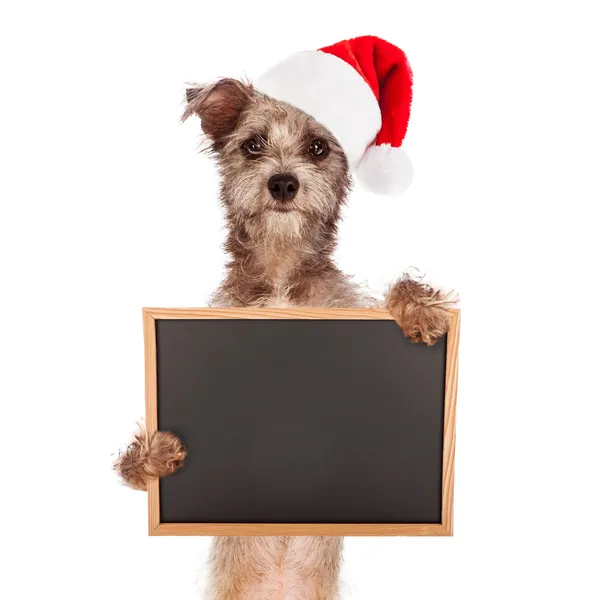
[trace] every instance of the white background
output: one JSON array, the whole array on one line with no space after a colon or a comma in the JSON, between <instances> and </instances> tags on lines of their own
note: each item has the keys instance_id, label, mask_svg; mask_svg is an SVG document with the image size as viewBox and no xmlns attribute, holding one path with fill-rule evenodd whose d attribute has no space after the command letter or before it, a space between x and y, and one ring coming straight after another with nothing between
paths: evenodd
<instances>
[{"instance_id":1,"label":"white background","mask_svg":"<svg viewBox=\"0 0 600 600\"><path fill-rule=\"evenodd\" d=\"M416 178L410 191L398 199L380 198L357 189L346 212L338 255L341 267L376 288L415 264L440 284L460 291L463 311L457 440L455 537L446 539L347 539L344 600L468 598L598 598L599 470L598 222L600 138L598 78L599 41L593 1L409 2L325 2L55 2L3 2L0 14L1 292L1 509L4 598L189 600L201 596L208 539L146 537L146 496L121 487L110 470L114 452L125 445L144 409L141 306L202 306L222 275L224 257L219 248L223 235L214 168L197 150L198 122L178 123L185 81L255 75L293 51L317 48L359 34L377 34L403 47L415 72L414 112L405 145L415 165Z\"/></svg>"}]
</instances>

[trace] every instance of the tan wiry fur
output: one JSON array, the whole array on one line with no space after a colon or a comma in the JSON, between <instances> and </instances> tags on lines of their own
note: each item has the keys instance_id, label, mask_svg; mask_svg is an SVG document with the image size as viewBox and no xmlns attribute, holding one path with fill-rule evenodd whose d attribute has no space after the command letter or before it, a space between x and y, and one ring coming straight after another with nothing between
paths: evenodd
<instances>
[{"instance_id":1,"label":"tan wiry fur","mask_svg":"<svg viewBox=\"0 0 600 600\"><path fill-rule=\"evenodd\" d=\"M343 538L331 537L282 537L227 537L215 538L210 560L212 574L208 596L209 600L279 600L291 598L295 600L332 600L338 598Z\"/></svg>"},{"instance_id":2,"label":"tan wiry fur","mask_svg":"<svg viewBox=\"0 0 600 600\"><path fill-rule=\"evenodd\" d=\"M406 274L391 287L386 296L386 307L402 328L406 336L415 342L421 342L427 345L431 345L448 330L450 322L450 314L448 310L456 301L452 292L446 294L417 279Z\"/></svg>"},{"instance_id":3,"label":"tan wiry fur","mask_svg":"<svg viewBox=\"0 0 600 600\"><path fill-rule=\"evenodd\" d=\"M258 93L248 84L226 78L214 84L188 89L184 119L197 115L221 175L220 200L224 208L228 231L225 247L230 257L225 278L214 295L212 304L222 306L282 306L357 307L375 305L352 280L337 268L332 258L337 240L337 226L351 183L346 157L333 135L308 115L288 105ZM211 551L209 600L337 600L339 596L339 578L343 539L332 537L216 537ZM411 339L430 344L446 332L449 322L447 309L451 301L448 297L415 279L405 276L390 289L386 300L388 308ZM171 434L157 433L149 439L141 433L118 461L117 468L128 485L144 490L149 479L173 473L185 457L185 450ZM273 198L267 186L270 176L283 174L294 174L300 184L295 197L285 202ZM316 139L323 141L329 150L320 158L309 154L308 147ZM262 150L258 156L250 155L244 149L249 138L259 140Z\"/></svg>"},{"instance_id":4,"label":"tan wiry fur","mask_svg":"<svg viewBox=\"0 0 600 600\"><path fill-rule=\"evenodd\" d=\"M113 465L123 481L131 488L146 491L149 480L168 475L177 471L182 465L187 452L181 442L175 435L169 432L155 432L149 435L142 427L125 451L121 453Z\"/></svg>"}]
</instances>

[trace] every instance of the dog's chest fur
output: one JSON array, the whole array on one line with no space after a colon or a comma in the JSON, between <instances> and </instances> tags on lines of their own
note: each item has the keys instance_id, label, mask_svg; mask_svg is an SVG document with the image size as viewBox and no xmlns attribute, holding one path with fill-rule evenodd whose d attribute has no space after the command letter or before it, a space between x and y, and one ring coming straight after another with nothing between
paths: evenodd
<instances>
[{"instance_id":1,"label":"dog's chest fur","mask_svg":"<svg viewBox=\"0 0 600 600\"><path fill-rule=\"evenodd\" d=\"M287 307L350 308L369 306L371 302L351 280L339 271L328 257L316 256L302 248L265 247L257 246L252 252L242 256L236 256L228 266L227 276L213 297L213 306L286 308Z\"/></svg>"},{"instance_id":2,"label":"dog's chest fur","mask_svg":"<svg viewBox=\"0 0 600 600\"><path fill-rule=\"evenodd\" d=\"M264 275L264 279L268 286L269 292L262 301L266 307L281 308L289 307L295 304L291 293L294 277L294 270L298 263L299 259L299 252L294 249L282 249L279 253L271 248L257 249L256 256L257 262Z\"/></svg>"}]
</instances>

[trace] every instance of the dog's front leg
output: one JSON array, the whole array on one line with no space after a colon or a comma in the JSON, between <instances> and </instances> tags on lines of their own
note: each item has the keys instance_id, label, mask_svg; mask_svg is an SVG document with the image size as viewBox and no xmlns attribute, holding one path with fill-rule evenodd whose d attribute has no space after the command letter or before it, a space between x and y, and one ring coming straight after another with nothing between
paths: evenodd
<instances>
[{"instance_id":1,"label":"dog's front leg","mask_svg":"<svg viewBox=\"0 0 600 600\"><path fill-rule=\"evenodd\" d=\"M288 597L292 600L339 600L340 577L343 545L343 538L318 536L310 537L290 537L285 564L286 581L291 592Z\"/></svg>"},{"instance_id":2,"label":"dog's front leg","mask_svg":"<svg viewBox=\"0 0 600 600\"><path fill-rule=\"evenodd\" d=\"M135 435L133 440L125 451L121 453L115 462L114 466L124 483L133 489L146 490L150 480L169 475L177 471L182 465L186 455L186 451L181 441L172 433L159 431L149 434L143 428Z\"/></svg>"},{"instance_id":3,"label":"dog's front leg","mask_svg":"<svg viewBox=\"0 0 600 600\"><path fill-rule=\"evenodd\" d=\"M443 335L448 331L451 315L449 310L457 301L452 293L446 294L417 279L412 278L406 274L389 289L386 298L386 308L402 328L405 335L415 342L422 342L427 345L432 345Z\"/></svg>"}]
</instances>

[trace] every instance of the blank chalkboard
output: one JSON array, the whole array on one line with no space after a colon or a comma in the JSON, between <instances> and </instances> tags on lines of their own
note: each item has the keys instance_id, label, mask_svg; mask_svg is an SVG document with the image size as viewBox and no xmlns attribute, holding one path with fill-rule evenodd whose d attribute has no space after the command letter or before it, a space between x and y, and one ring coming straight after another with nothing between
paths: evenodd
<instances>
[{"instance_id":1,"label":"blank chalkboard","mask_svg":"<svg viewBox=\"0 0 600 600\"><path fill-rule=\"evenodd\" d=\"M182 470L161 480L155 495L154 522L156 533L241 533L244 528L253 533L376 533L380 531L443 535L452 532L444 521L444 452L447 412L448 336L431 347L411 343L385 311L320 312L317 319L289 310L256 318L256 311L228 313L214 308L209 319L183 312L163 318L156 311L149 327L153 340L151 368L155 391L157 429L177 433L189 451Z\"/></svg>"}]
</instances>

